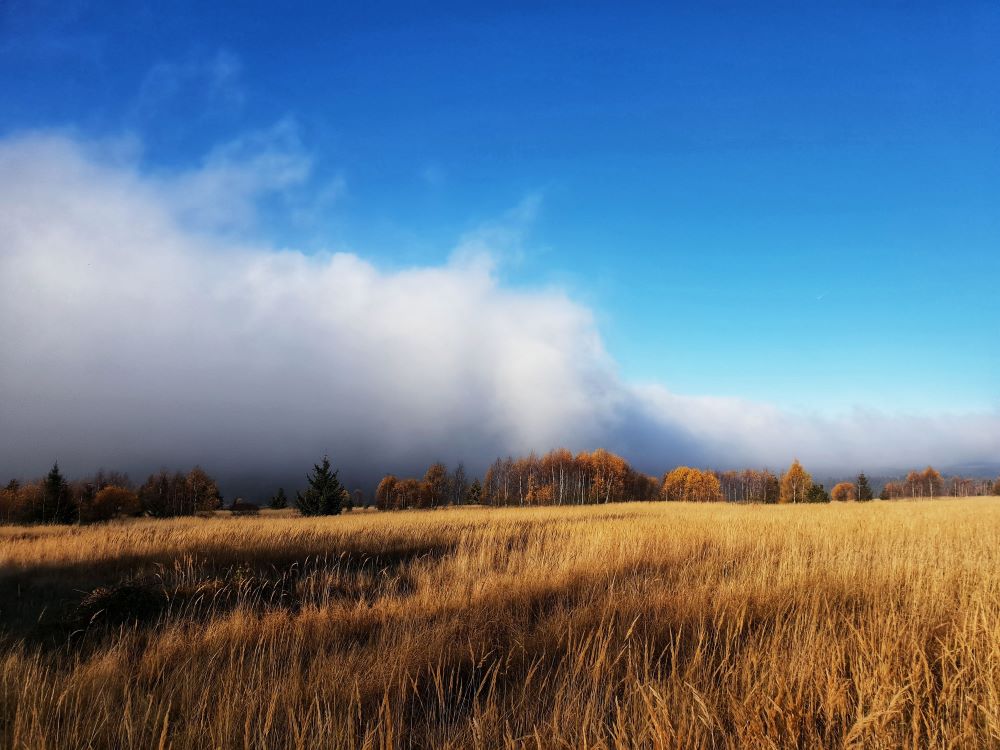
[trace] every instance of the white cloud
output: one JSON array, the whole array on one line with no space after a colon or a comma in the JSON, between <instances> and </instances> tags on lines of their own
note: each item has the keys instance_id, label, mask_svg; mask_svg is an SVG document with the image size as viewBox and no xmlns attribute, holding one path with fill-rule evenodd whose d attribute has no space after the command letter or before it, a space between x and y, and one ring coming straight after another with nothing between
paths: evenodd
<instances>
[{"instance_id":1,"label":"white cloud","mask_svg":"<svg viewBox=\"0 0 1000 750\"><path fill-rule=\"evenodd\" d=\"M249 133L215 148L207 155L199 169L162 177L158 181L164 201L181 224L211 230L246 229L252 226L258 199L265 194L286 193L302 185L309 179L312 169L312 160L302 147L295 122L287 118L271 128ZM328 190L336 190L337 194L324 192L324 203L329 204L346 190L346 182L342 178L330 184Z\"/></svg>"},{"instance_id":2,"label":"white cloud","mask_svg":"<svg viewBox=\"0 0 1000 750\"><path fill-rule=\"evenodd\" d=\"M204 229L247 217L257 192L295 183L308 168L308 158L296 148L273 148L273 139L252 137L219 149L197 171L168 178L145 175L133 162L105 162L86 146L66 136L32 135L0 141L0 394L0 473L11 475L38 473L57 457L73 473L104 465L141 469L202 463L221 474L296 475L325 450L353 477L369 479L382 470L412 470L434 459L464 459L477 468L496 455L567 445L575 450L603 445L622 452L650 471L679 463L785 465L794 454L811 464L836 468L994 460L1000 440L1000 416L982 413L918 419L863 411L836 419L791 414L765 404L672 394L660 386L624 383L605 350L590 311L559 291L505 288L493 271L493 253L519 241L519 227L538 206L530 200L504 221L463 238L447 265L386 271L349 252L314 255L223 240ZM216 201L208 215L198 213L199 203ZM299 152L302 160L274 155Z\"/></svg>"}]
</instances>

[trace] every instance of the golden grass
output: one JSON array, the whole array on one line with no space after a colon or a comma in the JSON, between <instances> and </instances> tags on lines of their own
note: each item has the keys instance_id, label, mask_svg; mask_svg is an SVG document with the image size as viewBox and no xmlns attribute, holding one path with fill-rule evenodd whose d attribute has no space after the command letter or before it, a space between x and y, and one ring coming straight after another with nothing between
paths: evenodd
<instances>
[{"instance_id":1,"label":"golden grass","mask_svg":"<svg viewBox=\"0 0 1000 750\"><path fill-rule=\"evenodd\" d=\"M783 507L657 503L520 510L477 509L354 515L321 520L279 517L139 521L97 528L0 528L0 747L239 748L561 747L566 748L1000 747L1000 501L985 499Z\"/></svg>"}]
</instances>

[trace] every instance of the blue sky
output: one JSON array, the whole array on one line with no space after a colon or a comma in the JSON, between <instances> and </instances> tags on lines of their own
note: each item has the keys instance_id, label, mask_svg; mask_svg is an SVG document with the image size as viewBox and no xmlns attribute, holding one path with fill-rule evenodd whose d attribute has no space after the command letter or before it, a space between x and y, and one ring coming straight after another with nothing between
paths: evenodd
<instances>
[{"instance_id":1,"label":"blue sky","mask_svg":"<svg viewBox=\"0 0 1000 750\"><path fill-rule=\"evenodd\" d=\"M144 173L165 175L195 168L221 143L278 127L311 162L307 180L262 197L249 239L308 251L349 249L386 270L445 263L460 236L531 206L498 269L511 288L560 288L594 313L605 345L626 380L661 383L675 393L741 397L800 411L836 413L858 406L917 414L1000 409L1000 221L1000 6L994 3L693 3L688 6L504 3L494 7L403 3L336 3L292 10L270 2L228 8L216 3L12 3L0 8L0 135L54 129L92 140L134 139Z\"/></svg>"}]
</instances>

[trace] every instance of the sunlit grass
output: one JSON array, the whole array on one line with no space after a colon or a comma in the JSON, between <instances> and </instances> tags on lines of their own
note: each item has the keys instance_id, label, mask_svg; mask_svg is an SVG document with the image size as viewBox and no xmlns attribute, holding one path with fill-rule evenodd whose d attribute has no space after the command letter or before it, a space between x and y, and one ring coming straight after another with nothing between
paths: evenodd
<instances>
[{"instance_id":1,"label":"sunlit grass","mask_svg":"<svg viewBox=\"0 0 1000 750\"><path fill-rule=\"evenodd\" d=\"M559 508L368 513L318 520L290 516L139 521L96 527L0 528L0 746L7 747L711 747L1000 747L1000 500L982 499L789 507L659 503Z\"/></svg>"}]
</instances>

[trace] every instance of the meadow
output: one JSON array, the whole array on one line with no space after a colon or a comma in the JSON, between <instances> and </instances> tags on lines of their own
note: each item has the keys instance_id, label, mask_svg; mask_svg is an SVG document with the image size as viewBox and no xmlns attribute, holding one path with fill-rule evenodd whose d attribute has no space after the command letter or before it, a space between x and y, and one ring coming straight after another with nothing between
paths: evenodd
<instances>
[{"instance_id":1,"label":"meadow","mask_svg":"<svg viewBox=\"0 0 1000 750\"><path fill-rule=\"evenodd\" d=\"M245 517L132 520L92 526L0 527L0 748L676 748L856 748L1000 747L1000 498L967 499L776 506L662 502L517 509L461 508L301 519L288 511Z\"/></svg>"}]
</instances>

